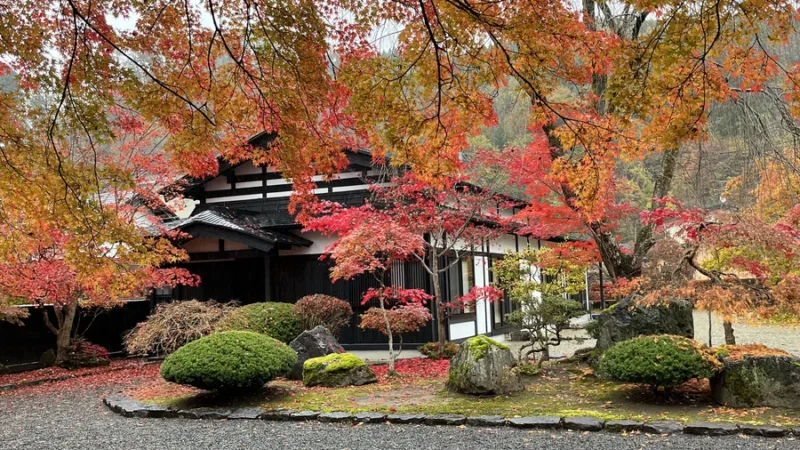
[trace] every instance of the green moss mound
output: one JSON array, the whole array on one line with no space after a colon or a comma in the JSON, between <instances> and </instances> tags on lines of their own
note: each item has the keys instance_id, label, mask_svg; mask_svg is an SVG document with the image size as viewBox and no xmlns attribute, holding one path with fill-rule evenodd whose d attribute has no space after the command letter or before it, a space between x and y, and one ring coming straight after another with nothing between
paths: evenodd
<instances>
[{"instance_id":1,"label":"green moss mound","mask_svg":"<svg viewBox=\"0 0 800 450\"><path fill-rule=\"evenodd\" d=\"M270 337L248 331L232 331L213 334L189 343L177 350L164 361L161 367L161 376L167 381L191 386L207 390L250 390L259 388L276 377L290 371L297 360L297 355L290 347Z\"/></svg>"},{"instance_id":2,"label":"green moss mound","mask_svg":"<svg viewBox=\"0 0 800 450\"><path fill-rule=\"evenodd\" d=\"M303 384L307 386L325 386L330 387L368 384L377 381L375 374L361 358L349 353L335 353L324 356L308 359L303 365Z\"/></svg>"},{"instance_id":3,"label":"green moss mound","mask_svg":"<svg viewBox=\"0 0 800 450\"><path fill-rule=\"evenodd\" d=\"M618 381L648 385L652 387L673 387L694 378L710 378L718 371L721 365L713 353L694 340L678 336L664 335L643 336L618 343L605 352L600 360L600 370L602 374Z\"/></svg>"},{"instance_id":4,"label":"green moss mound","mask_svg":"<svg viewBox=\"0 0 800 450\"><path fill-rule=\"evenodd\" d=\"M473 355L476 361L484 357L491 346L507 350L508 346L498 342L484 335L479 335L468 339L464 343Z\"/></svg>"},{"instance_id":5,"label":"green moss mound","mask_svg":"<svg viewBox=\"0 0 800 450\"><path fill-rule=\"evenodd\" d=\"M287 343L296 338L302 330L300 319L293 312L293 305L287 303L271 302L263 302L248 305L235 309L226 315L219 323L217 327L217 331L250 331L272 337L282 342Z\"/></svg>"}]
</instances>

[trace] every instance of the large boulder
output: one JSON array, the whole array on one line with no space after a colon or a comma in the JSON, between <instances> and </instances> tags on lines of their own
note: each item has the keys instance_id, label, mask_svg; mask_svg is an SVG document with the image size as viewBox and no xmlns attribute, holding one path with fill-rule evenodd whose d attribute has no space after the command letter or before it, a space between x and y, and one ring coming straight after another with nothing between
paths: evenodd
<instances>
[{"instance_id":1,"label":"large boulder","mask_svg":"<svg viewBox=\"0 0 800 450\"><path fill-rule=\"evenodd\" d=\"M598 355L617 343L643 335L658 335L662 334L682 336L689 338L694 338L694 328L692 306L688 301L679 299L671 299L662 301L656 305L646 306L636 304L637 297L628 297L611 307L603 311L593 332L598 341L595 348Z\"/></svg>"},{"instance_id":2,"label":"large boulder","mask_svg":"<svg viewBox=\"0 0 800 450\"><path fill-rule=\"evenodd\" d=\"M308 386L338 387L351 386L358 386L377 382L377 377L373 370L367 366L365 362L355 355L348 353L333 353L328 355L306 360L303 366L303 385Z\"/></svg>"},{"instance_id":3,"label":"large boulder","mask_svg":"<svg viewBox=\"0 0 800 450\"><path fill-rule=\"evenodd\" d=\"M788 356L745 356L738 360L724 360L724 369L718 375L711 379L712 396L716 402L729 407L767 407L800 408L800 358Z\"/></svg>"},{"instance_id":4,"label":"large boulder","mask_svg":"<svg viewBox=\"0 0 800 450\"><path fill-rule=\"evenodd\" d=\"M335 353L344 353L345 351L328 329L322 326L318 326L312 329L304 331L288 345L298 354L297 363L287 376L290 379L302 380L303 376L303 365L307 359L324 356Z\"/></svg>"},{"instance_id":5,"label":"large boulder","mask_svg":"<svg viewBox=\"0 0 800 450\"><path fill-rule=\"evenodd\" d=\"M519 391L524 388L517 370L517 362L508 347L485 336L476 336L465 341L461 344L457 353L451 359L447 387L460 393L473 394L504 394Z\"/></svg>"}]
</instances>

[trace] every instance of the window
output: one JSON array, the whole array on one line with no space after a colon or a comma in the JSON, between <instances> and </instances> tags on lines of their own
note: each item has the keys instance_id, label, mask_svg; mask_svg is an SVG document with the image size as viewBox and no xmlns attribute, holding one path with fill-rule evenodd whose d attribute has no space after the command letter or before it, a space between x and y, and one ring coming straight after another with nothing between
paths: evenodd
<instances>
[{"instance_id":1,"label":"window","mask_svg":"<svg viewBox=\"0 0 800 450\"><path fill-rule=\"evenodd\" d=\"M461 297L470 291L475 284L474 264L472 258L464 258L449 268L447 273L449 301L454 302ZM474 305L465 305L463 306L455 306L450 309L450 316L473 313L474 311Z\"/></svg>"}]
</instances>

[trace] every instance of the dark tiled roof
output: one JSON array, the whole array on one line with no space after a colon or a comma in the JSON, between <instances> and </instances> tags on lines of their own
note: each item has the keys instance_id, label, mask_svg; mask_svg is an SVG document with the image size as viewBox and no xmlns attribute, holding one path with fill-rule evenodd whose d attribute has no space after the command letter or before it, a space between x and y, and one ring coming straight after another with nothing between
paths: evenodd
<instances>
[{"instance_id":1,"label":"dark tiled roof","mask_svg":"<svg viewBox=\"0 0 800 450\"><path fill-rule=\"evenodd\" d=\"M276 224L273 214L254 213L247 211L224 208L214 208L201 211L191 217L173 222L167 226L171 229L184 229L195 224L201 224L245 234L271 244L286 244L296 246L309 246L313 242L290 233L274 231L267 228L277 225L285 225L284 223Z\"/></svg>"}]
</instances>

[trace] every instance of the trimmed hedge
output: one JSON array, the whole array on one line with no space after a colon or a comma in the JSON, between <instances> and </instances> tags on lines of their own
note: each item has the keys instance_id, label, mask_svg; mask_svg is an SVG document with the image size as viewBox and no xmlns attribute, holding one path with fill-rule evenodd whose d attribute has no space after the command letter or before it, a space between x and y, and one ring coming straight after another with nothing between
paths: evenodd
<instances>
[{"instance_id":1,"label":"trimmed hedge","mask_svg":"<svg viewBox=\"0 0 800 450\"><path fill-rule=\"evenodd\" d=\"M694 340L679 336L667 335L657 335L653 336L642 336L618 343L603 354L600 360L600 372L618 381L643 384L656 388L660 386L670 388L694 378L711 378L722 366L713 353Z\"/></svg>"},{"instance_id":2,"label":"trimmed hedge","mask_svg":"<svg viewBox=\"0 0 800 450\"><path fill-rule=\"evenodd\" d=\"M262 302L244 306L231 311L217 324L217 331L250 331L272 337L286 344L296 338L302 330L300 319L293 313L293 305L287 303L271 302Z\"/></svg>"},{"instance_id":3,"label":"trimmed hedge","mask_svg":"<svg viewBox=\"0 0 800 450\"><path fill-rule=\"evenodd\" d=\"M297 358L296 352L285 344L270 337L247 331L231 331L213 334L188 343L166 358L161 367L161 376L168 381L208 390L249 390L259 388L276 377L288 372L296 364Z\"/></svg>"}]
</instances>

